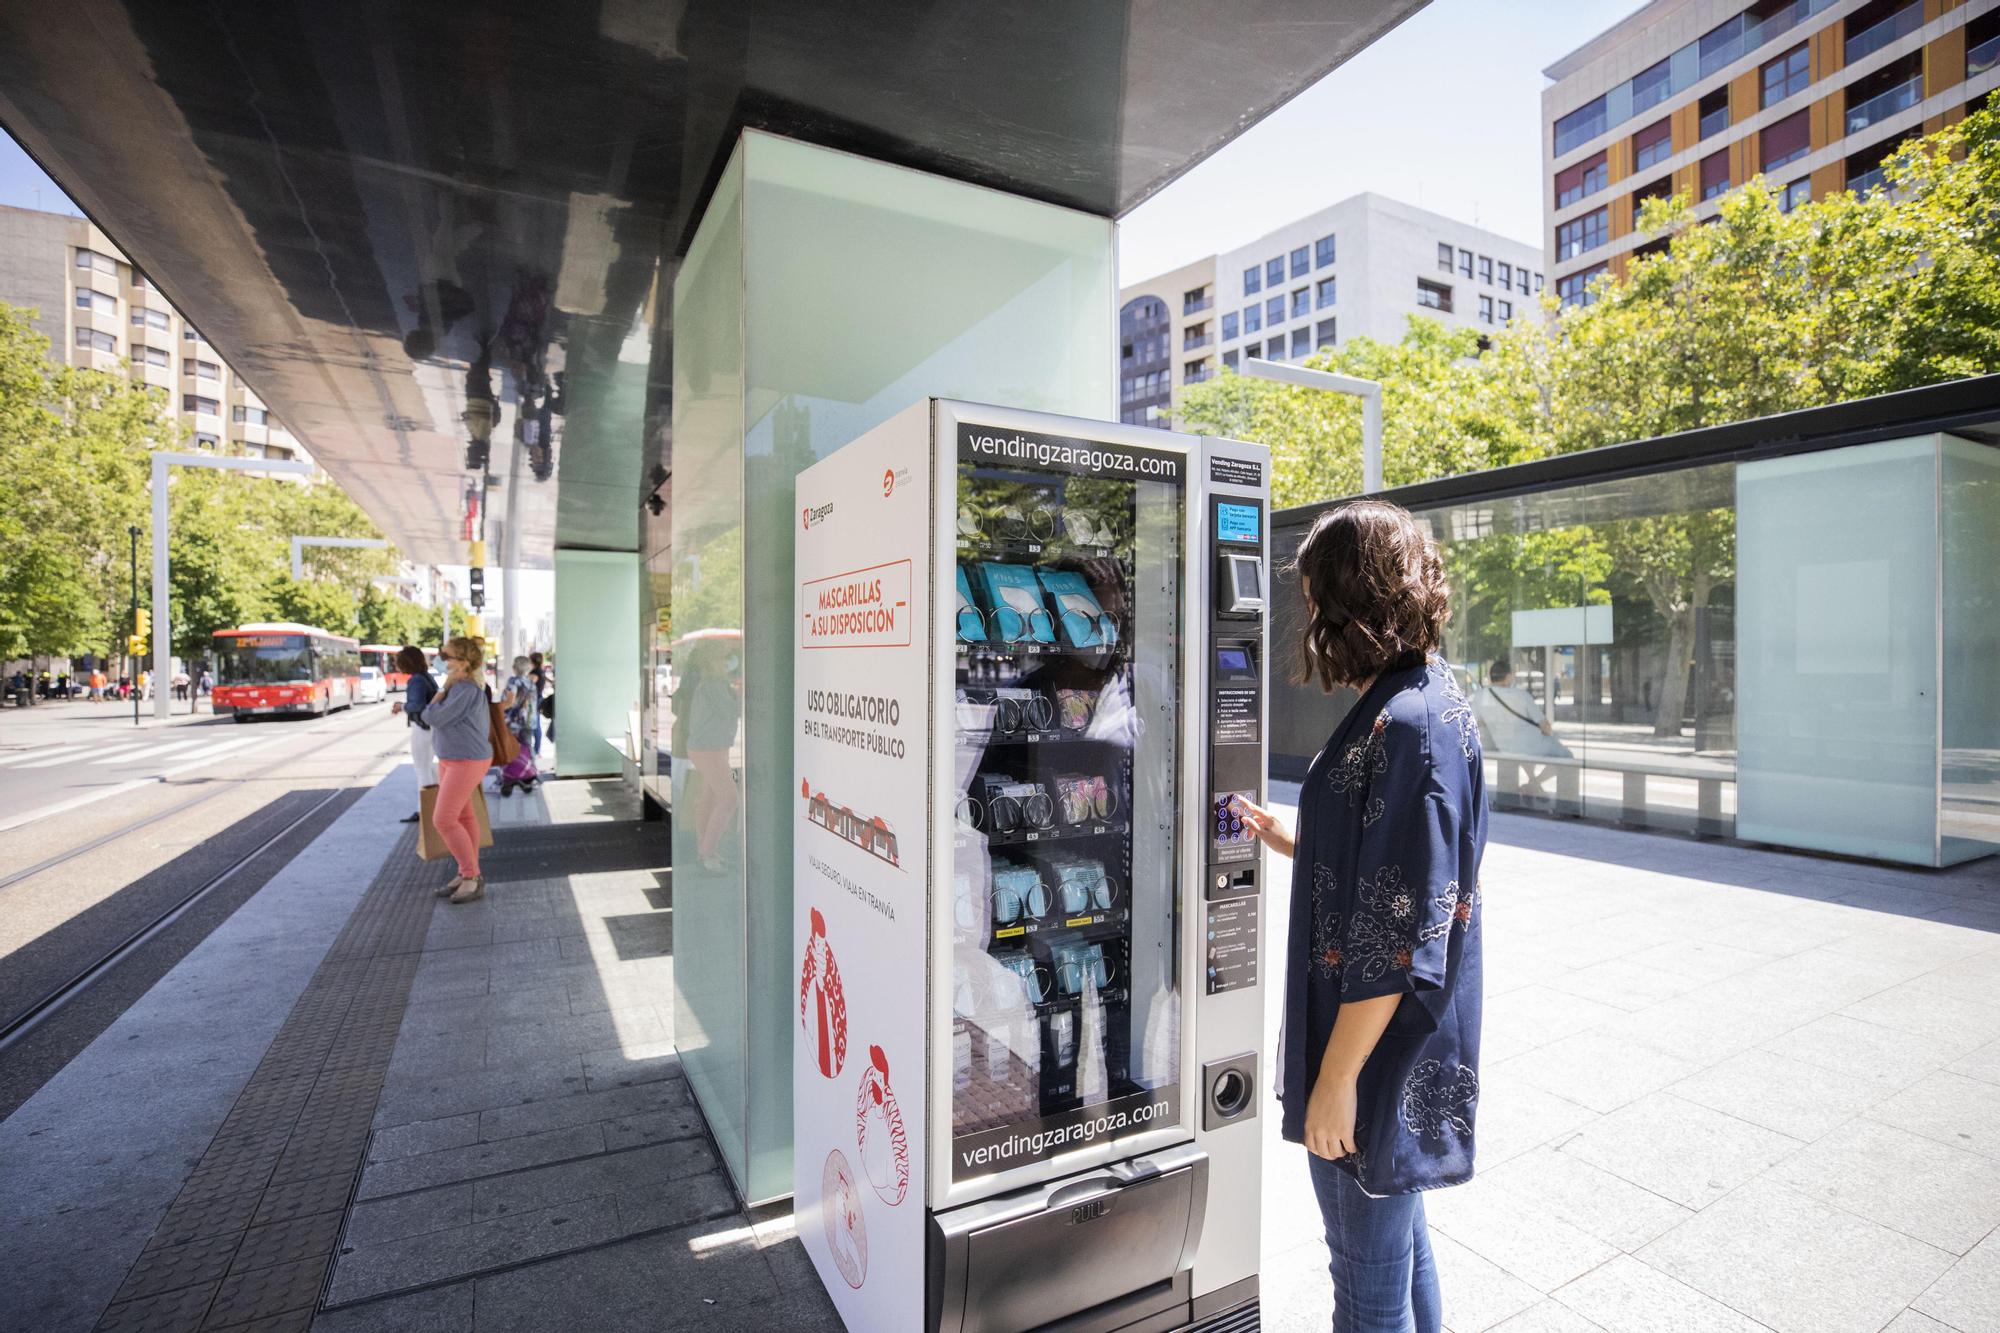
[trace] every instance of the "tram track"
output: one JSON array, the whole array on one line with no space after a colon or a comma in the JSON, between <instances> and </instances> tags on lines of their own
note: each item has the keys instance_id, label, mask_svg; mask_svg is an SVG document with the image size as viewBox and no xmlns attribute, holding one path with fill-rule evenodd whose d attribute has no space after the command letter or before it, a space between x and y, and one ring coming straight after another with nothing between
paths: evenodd
<instances>
[{"instance_id":1,"label":"tram track","mask_svg":"<svg viewBox=\"0 0 2000 1333\"><path fill-rule=\"evenodd\" d=\"M144 947L202 906L203 902L241 878L274 849L324 814L331 805L354 794L353 783L343 781L304 809L283 819L282 824L185 892L174 894L162 909L149 910L134 928L120 930L109 948L95 949L86 965L75 968L60 982L0 1020L0 1058L7 1054ZM208 789L188 799L154 811L0 879L0 890L60 869L161 822L267 778L299 761L298 747L290 746L255 769L237 776L208 781ZM363 755L366 767L404 751L402 742ZM296 739L340 731L344 723L310 727Z\"/></svg>"}]
</instances>

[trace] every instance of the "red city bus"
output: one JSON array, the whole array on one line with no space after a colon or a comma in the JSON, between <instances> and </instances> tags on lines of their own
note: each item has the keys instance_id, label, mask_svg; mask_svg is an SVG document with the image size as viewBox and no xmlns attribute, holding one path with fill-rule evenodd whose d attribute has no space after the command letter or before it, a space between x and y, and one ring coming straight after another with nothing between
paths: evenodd
<instances>
[{"instance_id":1,"label":"red city bus","mask_svg":"<svg viewBox=\"0 0 2000 1333\"><path fill-rule=\"evenodd\" d=\"M409 674L396 666L394 661L401 650L399 645L365 644L360 646L360 662L362 667L375 667L386 683L386 689L391 692L402 692L406 686Z\"/></svg>"},{"instance_id":2,"label":"red city bus","mask_svg":"<svg viewBox=\"0 0 2000 1333\"><path fill-rule=\"evenodd\" d=\"M215 713L233 713L239 724L257 715L288 713L320 715L353 705L359 689L360 651L358 641L294 622L253 623L215 633L216 678L212 698Z\"/></svg>"}]
</instances>

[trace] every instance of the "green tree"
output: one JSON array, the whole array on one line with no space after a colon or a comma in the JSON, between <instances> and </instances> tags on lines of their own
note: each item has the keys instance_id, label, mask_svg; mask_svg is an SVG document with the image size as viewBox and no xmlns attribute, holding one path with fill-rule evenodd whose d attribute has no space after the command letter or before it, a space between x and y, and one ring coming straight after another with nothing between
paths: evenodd
<instances>
[{"instance_id":1,"label":"green tree","mask_svg":"<svg viewBox=\"0 0 2000 1333\"><path fill-rule=\"evenodd\" d=\"M339 583L312 579L293 580L285 573L271 580L269 591L273 613L278 619L297 622L323 629L334 634L357 638L360 627L357 614L358 602L352 591Z\"/></svg>"}]
</instances>

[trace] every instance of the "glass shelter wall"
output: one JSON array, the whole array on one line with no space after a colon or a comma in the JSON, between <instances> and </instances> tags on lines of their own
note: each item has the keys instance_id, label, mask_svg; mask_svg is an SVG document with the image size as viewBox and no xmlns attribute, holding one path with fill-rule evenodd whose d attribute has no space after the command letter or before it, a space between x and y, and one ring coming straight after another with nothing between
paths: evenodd
<instances>
[{"instance_id":1,"label":"glass shelter wall","mask_svg":"<svg viewBox=\"0 0 2000 1333\"><path fill-rule=\"evenodd\" d=\"M679 1014L688 1073L737 1185L751 1202L783 1197L791 1186L792 819L794 478L806 466L924 397L935 394L1108 419L1115 402L1115 267L1110 221L756 132L743 136L676 283L671 697Z\"/></svg>"},{"instance_id":2,"label":"glass shelter wall","mask_svg":"<svg viewBox=\"0 0 2000 1333\"><path fill-rule=\"evenodd\" d=\"M1476 706L1493 805L1933 865L2000 850L2000 451L1987 441L1929 434L1908 439L1705 464L1412 509L1442 545L1454 590L1444 652ZM1288 683L1274 688L1273 775L1299 778L1351 699ZM1274 634L1280 668L1299 637L1297 588L1280 580ZM1277 516L1278 550L1297 546L1316 511Z\"/></svg>"}]
</instances>

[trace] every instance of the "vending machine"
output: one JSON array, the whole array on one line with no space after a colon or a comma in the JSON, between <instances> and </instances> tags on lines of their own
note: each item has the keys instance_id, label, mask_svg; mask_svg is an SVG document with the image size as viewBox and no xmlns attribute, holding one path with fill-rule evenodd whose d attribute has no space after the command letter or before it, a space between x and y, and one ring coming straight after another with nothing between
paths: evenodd
<instances>
[{"instance_id":1,"label":"vending machine","mask_svg":"<svg viewBox=\"0 0 2000 1333\"><path fill-rule=\"evenodd\" d=\"M1274 1061L1263 1041L1262 860L1230 797L1264 797L1267 656L1268 453L1262 446L944 400L919 402L798 476L794 933L799 965L794 1081L796 1224L849 1330L1131 1330L1256 1327L1261 1103Z\"/></svg>"}]
</instances>

